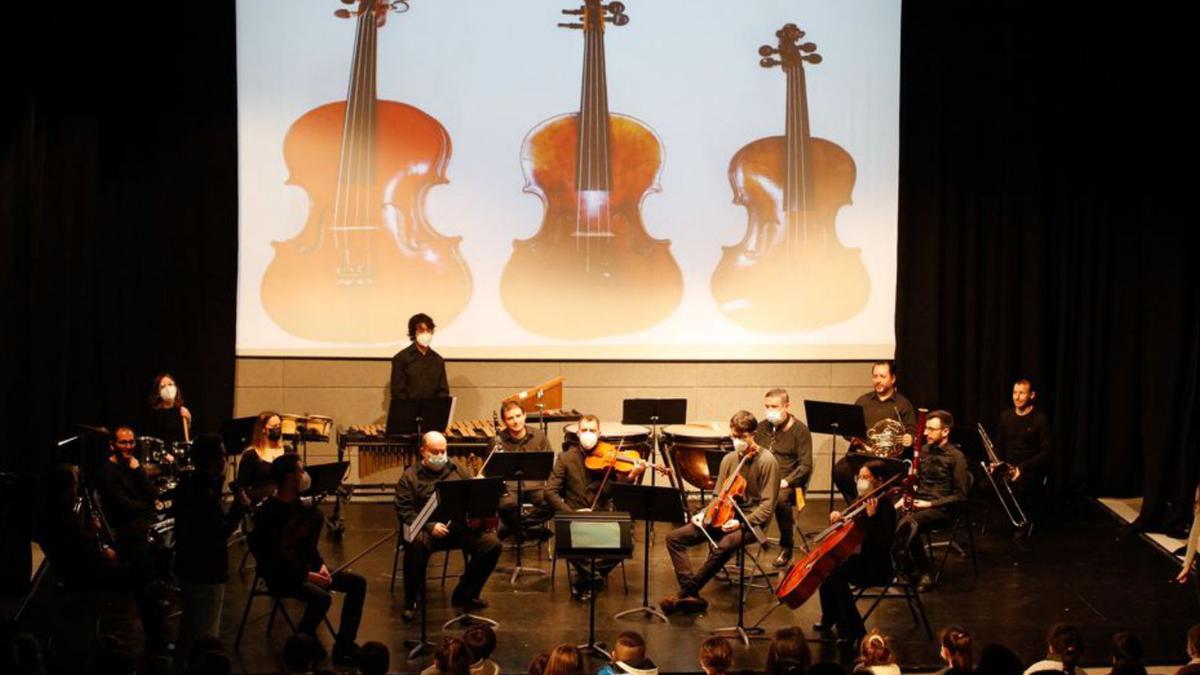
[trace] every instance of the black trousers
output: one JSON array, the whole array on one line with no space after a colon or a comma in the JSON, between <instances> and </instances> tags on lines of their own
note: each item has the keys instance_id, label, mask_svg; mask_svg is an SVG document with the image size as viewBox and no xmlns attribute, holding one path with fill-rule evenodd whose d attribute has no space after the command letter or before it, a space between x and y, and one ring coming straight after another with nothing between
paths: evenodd
<instances>
[{"instance_id":1,"label":"black trousers","mask_svg":"<svg viewBox=\"0 0 1200 675\"><path fill-rule=\"evenodd\" d=\"M708 533L718 543L715 551L709 547L709 553L699 569L694 571L687 554L688 548L701 543L708 543L708 539L701 529L690 523L677 528L666 536L667 547L682 595L687 596L695 596L746 542L742 528L727 533L717 529L709 528Z\"/></svg>"},{"instance_id":2,"label":"black trousers","mask_svg":"<svg viewBox=\"0 0 1200 675\"><path fill-rule=\"evenodd\" d=\"M789 487L781 491L780 496L776 503L774 515L780 534L780 547L785 550L794 547L795 521L795 491L796 487L789 484Z\"/></svg>"},{"instance_id":3,"label":"black trousers","mask_svg":"<svg viewBox=\"0 0 1200 675\"><path fill-rule=\"evenodd\" d=\"M880 579L877 571L871 569L861 555L857 554L850 557L831 574L820 587L819 592L822 624L836 626L839 637L852 640L863 636L866 632L863 620L855 604L850 585L882 585L887 583L888 579Z\"/></svg>"},{"instance_id":4,"label":"black trousers","mask_svg":"<svg viewBox=\"0 0 1200 675\"><path fill-rule=\"evenodd\" d=\"M520 520L521 516L521 506L517 501L517 491L515 486L510 486L507 493L501 497L498 507L498 514L501 521L509 533L520 533L522 529ZM535 511L550 513L550 509L546 506L543 488L523 489L522 498L525 502L533 505Z\"/></svg>"},{"instance_id":5,"label":"black trousers","mask_svg":"<svg viewBox=\"0 0 1200 675\"><path fill-rule=\"evenodd\" d=\"M297 587L286 590L279 595L297 599L305 604L305 610L296 630L301 633L314 634L330 608L334 591L345 593L336 639L337 644L347 644L355 642L361 619L367 586L366 578L354 573L343 571L333 575L330 587L325 588L306 582Z\"/></svg>"},{"instance_id":6,"label":"black trousers","mask_svg":"<svg viewBox=\"0 0 1200 675\"><path fill-rule=\"evenodd\" d=\"M404 557L404 597L406 607L414 607L420 598L426 582L428 560L434 551L461 549L467 553L469 558L464 571L452 595L452 601L457 604L479 597L483 587L496 566L501 553L501 542L493 531L470 531L458 533L452 531L447 537L437 538L427 532L423 532L412 542L405 544Z\"/></svg>"},{"instance_id":7,"label":"black trousers","mask_svg":"<svg viewBox=\"0 0 1200 675\"><path fill-rule=\"evenodd\" d=\"M916 510L909 514L902 517L897 526L897 545L902 553L906 552L912 563L916 574L926 574L931 572L932 565L920 535L932 528L950 524L953 520L954 514L953 509L942 507Z\"/></svg>"}]
</instances>

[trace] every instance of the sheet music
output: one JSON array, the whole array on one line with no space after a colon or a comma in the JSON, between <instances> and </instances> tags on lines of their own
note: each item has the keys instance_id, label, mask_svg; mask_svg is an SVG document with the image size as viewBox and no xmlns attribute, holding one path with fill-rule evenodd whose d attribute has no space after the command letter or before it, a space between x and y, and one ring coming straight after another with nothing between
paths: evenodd
<instances>
[{"instance_id":1,"label":"sheet music","mask_svg":"<svg viewBox=\"0 0 1200 675\"><path fill-rule=\"evenodd\" d=\"M430 496L425 504L412 523L404 525L403 532L404 538L406 542L412 542L415 538L423 529L438 507L438 499L436 489Z\"/></svg>"}]
</instances>

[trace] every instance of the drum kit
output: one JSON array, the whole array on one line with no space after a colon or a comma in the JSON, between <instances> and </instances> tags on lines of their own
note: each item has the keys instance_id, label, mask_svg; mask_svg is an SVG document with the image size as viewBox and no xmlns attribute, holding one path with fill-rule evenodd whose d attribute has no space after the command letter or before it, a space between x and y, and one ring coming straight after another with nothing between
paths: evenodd
<instances>
[{"instance_id":1,"label":"drum kit","mask_svg":"<svg viewBox=\"0 0 1200 675\"><path fill-rule=\"evenodd\" d=\"M190 448L191 443L183 441L167 442L160 438L149 436L141 436L136 439L137 447L136 454L145 469L146 475L154 481L161 494L167 494L175 488L182 473L192 469Z\"/></svg>"}]
</instances>

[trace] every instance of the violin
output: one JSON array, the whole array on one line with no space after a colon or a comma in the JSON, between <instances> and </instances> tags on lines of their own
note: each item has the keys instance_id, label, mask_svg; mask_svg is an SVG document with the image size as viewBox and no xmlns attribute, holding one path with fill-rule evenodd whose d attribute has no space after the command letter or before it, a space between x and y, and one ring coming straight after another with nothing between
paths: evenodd
<instances>
[{"instance_id":1,"label":"violin","mask_svg":"<svg viewBox=\"0 0 1200 675\"><path fill-rule=\"evenodd\" d=\"M662 144L655 131L636 118L609 112L604 40L606 23L621 27L629 22L623 3L585 0L583 6L563 13L579 17L579 22L558 24L564 28L583 30L585 47L580 111L552 117L532 129L522 143L521 160L526 179L525 192L539 196L545 209L541 226L532 238L516 241L501 278L500 295L507 312L524 328L538 334L563 339L581 339L636 332L652 327L673 312L683 297L683 273L670 251L670 240L654 239L645 229L640 206L647 195L657 191L663 156ZM595 321L596 316L618 316L620 321Z\"/></svg>"},{"instance_id":2,"label":"violin","mask_svg":"<svg viewBox=\"0 0 1200 675\"><path fill-rule=\"evenodd\" d=\"M734 323L756 331L785 332L818 328L847 320L860 312L867 302L871 284L859 250L842 246L836 230L836 217L841 207L850 203L857 172L853 157L838 144L811 135L805 66L823 61L812 42L798 43L806 34L791 22L776 32L777 46L763 45L759 50L761 67L781 66L787 81L785 135L757 139L742 147L730 160L728 175L735 202L747 208L749 224L741 241L725 248L711 279L710 290L721 312ZM794 299L781 304L763 288L788 288Z\"/></svg>"},{"instance_id":3,"label":"violin","mask_svg":"<svg viewBox=\"0 0 1200 675\"><path fill-rule=\"evenodd\" d=\"M642 459L639 453L633 450L623 451L608 443L600 441L585 458L585 467L594 471L601 471L611 469L619 473L626 474L633 470Z\"/></svg>"},{"instance_id":4,"label":"violin","mask_svg":"<svg viewBox=\"0 0 1200 675\"><path fill-rule=\"evenodd\" d=\"M757 454L759 447L752 444L743 455L733 473L721 490L701 514L697 518L698 524L708 528L720 528L731 519L735 517L735 499L740 501L745 497L747 482L740 472L747 461Z\"/></svg>"},{"instance_id":5,"label":"violin","mask_svg":"<svg viewBox=\"0 0 1200 675\"><path fill-rule=\"evenodd\" d=\"M472 277L459 251L460 237L441 236L428 221L424 200L429 189L447 182L445 171L451 152L450 135L438 120L412 105L376 98L377 35L391 11L407 11L407 1L357 0L357 9L339 9L334 13L341 18L358 18L347 100L323 104L294 121L284 138L283 153L289 172L288 183L306 191L311 207L302 231L292 240L272 243L276 254L262 277L261 302L272 320L291 335L326 342L390 342L403 338L408 317L418 310L431 313L447 324L463 311L473 291Z\"/></svg>"}]
</instances>

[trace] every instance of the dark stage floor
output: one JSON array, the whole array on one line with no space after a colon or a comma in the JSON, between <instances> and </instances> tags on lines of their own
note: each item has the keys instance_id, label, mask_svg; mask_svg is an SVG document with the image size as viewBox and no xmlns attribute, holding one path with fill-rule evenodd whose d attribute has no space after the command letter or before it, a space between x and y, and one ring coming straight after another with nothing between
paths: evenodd
<instances>
[{"instance_id":1,"label":"dark stage floor","mask_svg":"<svg viewBox=\"0 0 1200 675\"><path fill-rule=\"evenodd\" d=\"M1200 619L1195 594L1167 582L1177 570L1176 564L1137 536L1118 540L1120 525L1097 504L1088 502L1060 510L1058 524L1042 527L1031 545L1014 543L993 512L993 532L976 537L980 572L974 576L968 558L952 554L940 586L922 597L933 629L953 623L967 627L980 645L995 641L1007 644L1029 662L1042 656L1044 627L1057 620L1069 620L1082 625L1089 646L1087 664L1099 665L1106 660L1109 636L1117 630L1132 630L1146 641L1148 663L1182 663L1186 628ZM499 646L494 658L508 672L523 672L534 655L562 642L583 643L588 631L588 605L571 600L562 564L553 587L548 576L524 576L514 585L498 571L483 592L491 607L483 613L499 621ZM640 616L614 621L612 614L639 604L642 590L641 539L636 558L627 562L628 595L622 592L619 568L610 577L609 590L597 600L598 639L611 642L621 629L641 630L650 644L650 654L663 671L697 671L697 647L712 629L736 623L736 589L716 580L703 593L712 602L708 613L694 617L672 616L670 626ZM395 598L389 592L393 548L389 542L354 565L370 582L360 641L379 640L391 646L394 671L415 672L429 664L429 654L407 663L402 642L417 635L418 628L400 620L400 583ZM938 667L937 651L913 621L903 601L886 601L867 623L896 636L900 663L906 670ZM343 542L323 541L323 552L331 566L353 556L394 527L394 512L389 503L362 503L346 508L348 528ZM243 673L277 672L281 667L281 649L289 631L280 620L269 637L265 633L268 600L257 600L236 662ZM221 626L222 640L232 645L253 573L232 573ZM433 577L441 568L441 553L431 561L429 628L431 642L442 638L441 624L452 616L449 599L453 578L444 592ZM677 589L663 542L664 528L653 543L650 578L652 602ZM815 597L795 613L781 607L763 623L768 631L794 623L808 631L820 612ZM101 628L140 643L138 627L129 613L109 612ZM761 668L766 658L766 642L755 642L748 650L735 642L737 668ZM767 590L753 590L747 600L747 623L751 623L774 603ZM817 530L826 517L824 502L817 500L808 507L801 522L806 530ZM831 661L840 657L831 646L814 644L814 654ZM524 564L549 569L549 561L527 553ZM451 554L450 572L461 566L461 553ZM231 566L241 559L240 544L231 550ZM501 566L512 563L512 553L505 553ZM699 546L694 551L697 561L705 552ZM976 518L984 512L976 505Z\"/></svg>"}]
</instances>

